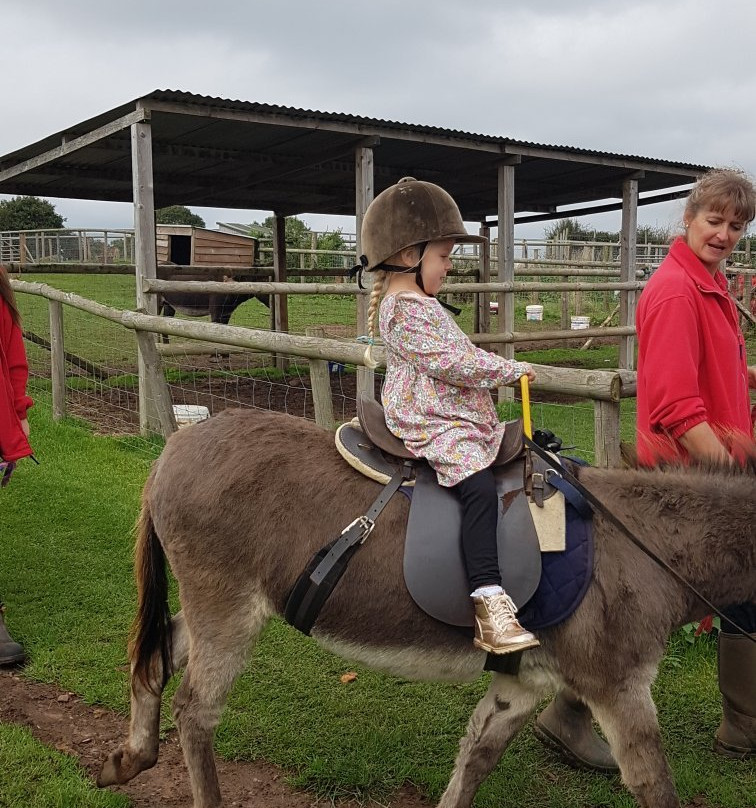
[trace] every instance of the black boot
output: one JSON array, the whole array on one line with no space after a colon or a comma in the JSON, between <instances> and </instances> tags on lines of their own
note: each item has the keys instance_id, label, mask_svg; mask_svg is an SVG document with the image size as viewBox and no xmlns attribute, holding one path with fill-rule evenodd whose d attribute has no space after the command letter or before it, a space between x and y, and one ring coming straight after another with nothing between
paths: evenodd
<instances>
[{"instance_id":1,"label":"black boot","mask_svg":"<svg viewBox=\"0 0 756 808\"><path fill-rule=\"evenodd\" d=\"M552 702L536 719L533 732L543 743L554 749L571 765L578 768L588 769L610 774L618 772L619 768L606 741L598 735L593 725L591 711L577 696L573 691L566 687L558 691Z\"/></svg>"},{"instance_id":2,"label":"black boot","mask_svg":"<svg viewBox=\"0 0 756 808\"><path fill-rule=\"evenodd\" d=\"M715 737L714 748L718 753L731 758L747 758L756 755L756 642L752 642L745 635L720 632L718 640L718 658L719 688L722 695L723 717ZM751 634L751 639L756 639L756 634Z\"/></svg>"},{"instance_id":3,"label":"black boot","mask_svg":"<svg viewBox=\"0 0 756 808\"><path fill-rule=\"evenodd\" d=\"M6 628L3 617L5 609L2 603L0 605L0 666L6 666L19 664L24 661L25 655L22 646L11 639Z\"/></svg>"}]
</instances>

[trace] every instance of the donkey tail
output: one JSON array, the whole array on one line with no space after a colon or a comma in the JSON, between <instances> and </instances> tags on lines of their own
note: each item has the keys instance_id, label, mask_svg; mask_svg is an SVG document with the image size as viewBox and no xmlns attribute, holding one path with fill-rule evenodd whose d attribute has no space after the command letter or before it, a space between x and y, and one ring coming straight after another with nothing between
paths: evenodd
<instances>
[{"instance_id":1,"label":"donkey tail","mask_svg":"<svg viewBox=\"0 0 756 808\"><path fill-rule=\"evenodd\" d=\"M138 595L137 613L132 626L129 652L132 668L132 682L137 680L150 692L159 695L172 673L172 625L167 596L168 586L165 555L154 526L147 498L144 498L136 528L135 573Z\"/></svg>"}]
</instances>

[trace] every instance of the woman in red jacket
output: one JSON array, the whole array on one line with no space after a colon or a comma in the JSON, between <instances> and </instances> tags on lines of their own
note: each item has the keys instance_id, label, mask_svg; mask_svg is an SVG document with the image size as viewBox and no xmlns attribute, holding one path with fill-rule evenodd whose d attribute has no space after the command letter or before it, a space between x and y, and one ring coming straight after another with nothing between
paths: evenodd
<instances>
[{"instance_id":1,"label":"woman in red jacket","mask_svg":"<svg viewBox=\"0 0 756 808\"><path fill-rule=\"evenodd\" d=\"M738 445L754 440L749 388L756 388L756 366L747 366L745 342L740 329L737 309L728 293L722 266L756 214L756 190L747 175L733 170L712 170L699 180L688 198L683 218L685 232L670 247L670 252L649 281L639 299L636 316L639 351L637 385L637 445L639 462L650 466L662 460L733 462ZM716 735L715 750L730 757L749 757L756 752L756 645L725 622L719 635L719 684L723 699L723 720ZM756 637L756 609L753 603L738 606L726 614Z\"/></svg>"},{"instance_id":2,"label":"woman in red jacket","mask_svg":"<svg viewBox=\"0 0 756 808\"><path fill-rule=\"evenodd\" d=\"M28 368L20 325L20 318L11 286L5 269L0 266L0 485L6 486L17 461L33 453L28 439L29 429L27 410L33 403L26 393ZM8 633L3 620L3 606L0 602L0 665L11 665L23 661L24 653L20 645L12 640Z\"/></svg>"}]
</instances>

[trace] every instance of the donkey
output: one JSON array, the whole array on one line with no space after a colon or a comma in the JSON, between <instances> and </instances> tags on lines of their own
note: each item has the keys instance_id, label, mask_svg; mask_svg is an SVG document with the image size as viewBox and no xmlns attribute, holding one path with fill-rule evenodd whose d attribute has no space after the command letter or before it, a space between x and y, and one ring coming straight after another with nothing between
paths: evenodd
<instances>
[{"instance_id":1,"label":"donkey","mask_svg":"<svg viewBox=\"0 0 756 808\"><path fill-rule=\"evenodd\" d=\"M106 758L97 782L101 786L125 782L157 762L161 694L169 676L186 668L172 706L191 780L195 808L217 808L222 802L213 753L213 736L231 686L244 667L250 647L271 616L282 613L290 590L313 553L335 536L375 499L377 485L346 465L333 447L333 435L302 418L258 411L229 410L171 436L144 487L136 550L138 606L131 646L131 722L128 740ZM594 517L594 567L588 592L572 617L539 633L540 647L524 651L517 674L493 673L490 687L474 711L439 808L469 808L476 791L547 692L566 683L589 705L606 734L626 785L643 808L677 808L679 802L663 750L650 689L669 634L682 625L705 616L707 607L627 540L607 519ZM704 597L722 607L756 597L756 459L746 469L630 470L580 469L580 480L657 554L669 560ZM311 634L330 651L409 679L472 681L482 673L486 657L460 631L430 618L413 603L402 581L402 547L409 506L403 497L393 497L321 612ZM181 611L171 618L166 599L166 558L179 584Z\"/></svg>"},{"instance_id":2,"label":"donkey","mask_svg":"<svg viewBox=\"0 0 756 808\"><path fill-rule=\"evenodd\" d=\"M230 285L229 292L224 294L201 292L164 292L160 295L158 309L163 316L172 317L178 312L186 316L199 317L210 315L210 322L227 325L234 311L243 303L256 297L266 307L270 307L269 294L237 294L232 291L232 286L235 282L258 279L253 275L240 275L233 278L225 276L224 281ZM178 275L166 278L169 280L196 281L208 280L206 276L197 275Z\"/></svg>"}]
</instances>

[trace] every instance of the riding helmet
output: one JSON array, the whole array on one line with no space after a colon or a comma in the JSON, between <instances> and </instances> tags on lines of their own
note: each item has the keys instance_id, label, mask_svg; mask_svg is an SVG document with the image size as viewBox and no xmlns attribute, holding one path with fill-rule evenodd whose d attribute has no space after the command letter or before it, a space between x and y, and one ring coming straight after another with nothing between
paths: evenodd
<instances>
[{"instance_id":1,"label":"riding helmet","mask_svg":"<svg viewBox=\"0 0 756 808\"><path fill-rule=\"evenodd\" d=\"M376 269L388 259L405 248L437 240L453 239L456 243L486 243L486 238L467 233L457 204L446 191L434 183L418 180L412 177L404 177L378 195L368 207L363 219L361 233L362 268L368 271Z\"/></svg>"}]
</instances>

